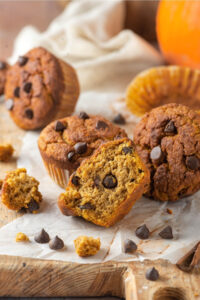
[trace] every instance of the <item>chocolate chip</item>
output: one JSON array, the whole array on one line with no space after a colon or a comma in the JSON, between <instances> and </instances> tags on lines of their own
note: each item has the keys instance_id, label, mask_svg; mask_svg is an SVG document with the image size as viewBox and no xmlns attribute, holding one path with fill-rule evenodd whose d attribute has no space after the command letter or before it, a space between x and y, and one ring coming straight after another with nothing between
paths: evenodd
<instances>
[{"instance_id":1,"label":"chocolate chip","mask_svg":"<svg viewBox=\"0 0 200 300\"><path fill-rule=\"evenodd\" d=\"M23 89L26 93L30 93L32 87L32 83L30 82L28 82L24 84Z\"/></svg>"},{"instance_id":2,"label":"chocolate chip","mask_svg":"<svg viewBox=\"0 0 200 300\"><path fill-rule=\"evenodd\" d=\"M134 241L130 240L131 239L126 239L124 242L124 252L127 253L132 253L136 251L137 250L137 246Z\"/></svg>"},{"instance_id":3,"label":"chocolate chip","mask_svg":"<svg viewBox=\"0 0 200 300\"><path fill-rule=\"evenodd\" d=\"M31 119L33 119L34 114L33 113L32 109L27 109L26 108L25 113L26 118Z\"/></svg>"},{"instance_id":4,"label":"chocolate chip","mask_svg":"<svg viewBox=\"0 0 200 300\"><path fill-rule=\"evenodd\" d=\"M78 207L82 210L88 209L86 210L92 210L96 208L89 202L87 203L83 204L85 205L81 205Z\"/></svg>"},{"instance_id":5,"label":"chocolate chip","mask_svg":"<svg viewBox=\"0 0 200 300\"><path fill-rule=\"evenodd\" d=\"M96 188L100 187L100 185L101 181L99 176L95 176L97 177L94 179L94 186L98 187Z\"/></svg>"},{"instance_id":6,"label":"chocolate chip","mask_svg":"<svg viewBox=\"0 0 200 300\"><path fill-rule=\"evenodd\" d=\"M105 176L103 180L103 184L105 188L112 189L116 187L118 183L116 177L114 175L110 174L109 174Z\"/></svg>"},{"instance_id":7,"label":"chocolate chip","mask_svg":"<svg viewBox=\"0 0 200 300\"><path fill-rule=\"evenodd\" d=\"M173 121L171 120L170 120L165 127L164 132L165 133L167 134L165 135L172 135L177 133L177 130L175 126Z\"/></svg>"},{"instance_id":8,"label":"chocolate chip","mask_svg":"<svg viewBox=\"0 0 200 300\"><path fill-rule=\"evenodd\" d=\"M35 211L39 209L39 206L38 201L37 203L34 199L30 199L32 200L28 203L28 206L27 211L31 213L34 211Z\"/></svg>"},{"instance_id":9,"label":"chocolate chip","mask_svg":"<svg viewBox=\"0 0 200 300\"><path fill-rule=\"evenodd\" d=\"M129 181L132 182L136 181L135 180L135 178L133 178Z\"/></svg>"},{"instance_id":10,"label":"chocolate chip","mask_svg":"<svg viewBox=\"0 0 200 300\"><path fill-rule=\"evenodd\" d=\"M96 125L96 129L99 129L97 130L102 129L103 129L103 130L107 128L108 126L108 124L103 121L99 120L100 121L97 121Z\"/></svg>"},{"instance_id":11,"label":"chocolate chip","mask_svg":"<svg viewBox=\"0 0 200 300\"><path fill-rule=\"evenodd\" d=\"M84 112L80 112L79 117L80 118L84 120L89 119L89 118L88 114Z\"/></svg>"},{"instance_id":12,"label":"chocolate chip","mask_svg":"<svg viewBox=\"0 0 200 300\"><path fill-rule=\"evenodd\" d=\"M59 250L63 248L64 247L64 243L62 239L61 239L57 236L55 236L49 243L49 247L54 250Z\"/></svg>"},{"instance_id":13,"label":"chocolate chip","mask_svg":"<svg viewBox=\"0 0 200 300\"><path fill-rule=\"evenodd\" d=\"M136 236L141 239L148 239L150 234L149 230L145 224L143 225L138 227L135 232Z\"/></svg>"},{"instance_id":14,"label":"chocolate chip","mask_svg":"<svg viewBox=\"0 0 200 300\"><path fill-rule=\"evenodd\" d=\"M20 97L20 87L16 87L14 90L14 96L18 98Z\"/></svg>"},{"instance_id":15,"label":"chocolate chip","mask_svg":"<svg viewBox=\"0 0 200 300\"><path fill-rule=\"evenodd\" d=\"M7 109L7 110L11 111L12 110L14 106L14 102L13 99L8 99L7 101L6 99L5 105Z\"/></svg>"},{"instance_id":16,"label":"chocolate chip","mask_svg":"<svg viewBox=\"0 0 200 300\"><path fill-rule=\"evenodd\" d=\"M72 180L71 180L74 185L77 186L79 185L79 182L80 178L78 176L74 175L73 174Z\"/></svg>"},{"instance_id":17,"label":"chocolate chip","mask_svg":"<svg viewBox=\"0 0 200 300\"><path fill-rule=\"evenodd\" d=\"M132 154L133 150L133 148L131 147L123 147L122 150L124 153L125 154Z\"/></svg>"},{"instance_id":18,"label":"chocolate chip","mask_svg":"<svg viewBox=\"0 0 200 300\"><path fill-rule=\"evenodd\" d=\"M75 144L74 148L76 153L80 154L84 154L87 150L87 143L83 142L79 142Z\"/></svg>"},{"instance_id":19,"label":"chocolate chip","mask_svg":"<svg viewBox=\"0 0 200 300\"><path fill-rule=\"evenodd\" d=\"M142 169L138 169L138 173L141 173L139 174L143 173L143 170Z\"/></svg>"},{"instance_id":20,"label":"chocolate chip","mask_svg":"<svg viewBox=\"0 0 200 300\"><path fill-rule=\"evenodd\" d=\"M163 156L162 150L161 150L160 146L157 146L153 148L150 153L150 157L152 161L156 162L160 162L162 160Z\"/></svg>"},{"instance_id":21,"label":"chocolate chip","mask_svg":"<svg viewBox=\"0 0 200 300\"><path fill-rule=\"evenodd\" d=\"M49 236L49 235L43 228L40 232L35 235L34 240L38 243L48 243L50 239Z\"/></svg>"},{"instance_id":22,"label":"chocolate chip","mask_svg":"<svg viewBox=\"0 0 200 300\"><path fill-rule=\"evenodd\" d=\"M69 152L67 156L69 162L70 161L71 163L71 160L72 162L75 155L75 153L76 152L72 151L70 152Z\"/></svg>"},{"instance_id":23,"label":"chocolate chip","mask_svg":"<svg viewBox=\"0 0 200 300\"><path fill-rule=\"evenodd\" d=\"M58 121L55 123L55 131L60 132L61 132L66 129L66 127L62 122Z\"/></svg>"},{"instance_id":24,"label":"chocolate chip","mask_svg":"<svg viewBox=\"0 0 200 300\"><path fill-rule=\"evenodd\" d=\"M28 57L23 56L19 56L18 61L19 66L23 66L27 63L28 59Z\"/></svg>"},{"instance_id":25,"label":"chocolate chip","mask_svg":"<svg viewBox=\"0 0 200 300\"><path fill-rule=\"evenodd\" d=\"M195 170L198 170L200 167L200 162L198 158L194 155L186 157L186 165L189 169L197 171Z\"/></svg>"},{"instance_id":26,"label":"chocolate chip","mask_svg":"<svg viewBox=\"0 0 200 300\"><path fill-rule=\"evenodd\" d=\"M6 69L6 63L2 61L0 61L0 70L2 70Z\"/></svg>"},{"instance_id":27,"label":"chocolate chip","mask_svg":"<svg viewBox=\"0 0 200 300\"><path fill-rule=\"evenodd\" d=\"M171 226L168 226L164 228L159 234L160 237L164 239L173 239L173 235Z\"/></svg>"},{"instance_id":28,"label":"chocolate chip","mask_svg":"<svg viewBox=\"0 0 200 300\"><path fill-rule=\"evenodd\" d=\"M159 276L159 272L153 267L149 269L148 269L146 273L146 279L151 280L149 281L154 281L158 280Z\"/></svg>"},{"instance_id":29,"label":"chocolate chip","mask_svg":"<svg viewBox=\"0 0 200 300\"><path fill-rule=\"evenodd\" d=\"M117 114L113 120L114 123L122 125L126 124L126 121L122 114L118 114L118 116Z\"/></svg>"}]
</instances>

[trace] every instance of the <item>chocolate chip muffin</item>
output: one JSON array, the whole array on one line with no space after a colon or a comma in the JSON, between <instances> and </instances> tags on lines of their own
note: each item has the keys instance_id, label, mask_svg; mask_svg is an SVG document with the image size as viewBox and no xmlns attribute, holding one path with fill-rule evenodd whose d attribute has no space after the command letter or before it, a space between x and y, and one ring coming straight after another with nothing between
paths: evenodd
<instances>
[{"instance_id":1,"label":"chocolate chip muffin","mask_svg":"<svg viewBox=\"0 0 200 300\"><path fill-rule=\"evenodd\" d=\"M1 197L2 203L8 207L9 209L18 211L22 210L25 212L36 213L40 206L42 200L42 196L38 189L39 183L36 179L32 177L27 174L26 169L22 168L13 171L9 171L3 182L1 193Z\"/></svg>"},{"instance_id":2,"label":"chocolate chip muffin","mask_svg":"<svg viewBox=\"0 0 200 300\"><path fill-rule=\"evenodd\" d=\"M75 171L82 161L84 159L92 154L94 150L98 148L101 143L115 139L122 138L127 136L124 130L113 124L101 116L95 116L89 115L83 111L77 116L67 117L51 123L41 132L38 142L39 149L45 166L49 174L55 182L65 188L69 179L69 175Z\"/></svg>"},{"instance_id":3,"label":"chocolate chip muffin","mask_svg":"<svg viewBox=\"0 0 200 300\"><path fill-rule=\"evenodd\" d=\"M200 188L200 115L186 106L175 104L169 104L153 109L151 112L147 113L137 125L134 132L134 140L138 153L150 171L151 175L151 183L147 192L146 195L157 200L166 201L174 201L197 192Z\"/></svg>"},{"instance_id":4,"label":"chocolate chip muffin","mask_svg":"<svg viewBox=\"0 0 200 300\"><path fill-rule=\"evenodd\" d=\"M40 47L33 49L23 56L20 56L17 62L10 69L7 74L6 84L5 88L6 106L9 111L12 118L19 127L28 130L32 130L44 127L51 121L71 114L74 110L79 94L79 84L75 70L68 64L55 57L55 56L43 48Z\"/></svg>"},{"instance_id":5,"label":"chocolate chip muffin","mask_svg":"<svg viewBox=\"0 0 200 300\"><path fill-rule=\"evenodd\" d=\"M149 172L140 159L138 155L135 151L133 142L126 138L123 139L112 141L102 144L89 158L84 160L74 174L72 174L65 192L60 195L58 202L59 207L62 213L66 215L80 216L89 221L101 226L110 227L125 216L129 212L136 200L138 200L144 192L147 184L149 183Z\"/></svg>"},{"instance_id":6,"label":"chocolate chip muffin","mask_svg":"<svg viewBox=\"0 0 200 300\"><path fill-rule=\"evenodd\" d=\"M0 61L0 97L3 93L4 95L4 89L6 81L6 75L9 68L9 65L4 61Z\"/></svg>"}]
</instances>

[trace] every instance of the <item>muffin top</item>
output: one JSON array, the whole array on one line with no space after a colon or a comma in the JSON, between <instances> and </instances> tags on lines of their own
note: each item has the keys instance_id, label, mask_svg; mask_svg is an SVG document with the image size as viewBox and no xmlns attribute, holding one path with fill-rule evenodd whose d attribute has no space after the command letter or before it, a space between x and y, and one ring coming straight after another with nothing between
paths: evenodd
<instances>
[{"instance_id":1,"label":"muffin top","mask_svg":"<svg viewBox=\"0 0 200 300\"><path fill-rule=\"evenodd\" d=\"M0 61L0 96L4 93L4 89L6 81L6 76L9 66L5 61Z\"/></svg>"},{"instance_id":2,"label":"muffin top","mask_svg":"<svg viewBox=\"0 0 200 300\"><path fill-rule=\"evenodd\" d=\"M59 105L60 94L64 91L63 74L58 59L44 48L39 47L31 50L24 56L20 56L18 60L9 70L7 74L7 79L5 88L6 106L15 122L21 127L25 129L35 129L46 125L51 120L56 110L55 105Z\"/></svg>"},{"instance_id":3,"label":"muffin top","mask_svg":"<svg viewBox=\"0 0 200 300\"><path fill-rule=\"evenodd\" d=\"M119 138L127 137L125 131L112 123L101 116L95 116L89 115L82 111L78 116L70 116L51 123L41 132L38 142L40 151L44 159L50 162L55 163L62 168L66 168L72 171L76 169L84 158L90 156L93 152L102 142Z\"/></svg>"},{"instance_id":4,"label":"muffin top","mask_svg":"<svg viewBox=\"0 0 200 300\"><path fill-rule=\"evenodd\" d=\"M200 115L196 112L185 106L176 104L169 104L153 109L151 112L147 113L137 125L134 132L134 140L138 152L142 159L149 169L151 173L151 183L147 195L156 199L164 201L170 200L175 201L181 198L192 194L200 188Z\"/></svg>"}]
</instances>

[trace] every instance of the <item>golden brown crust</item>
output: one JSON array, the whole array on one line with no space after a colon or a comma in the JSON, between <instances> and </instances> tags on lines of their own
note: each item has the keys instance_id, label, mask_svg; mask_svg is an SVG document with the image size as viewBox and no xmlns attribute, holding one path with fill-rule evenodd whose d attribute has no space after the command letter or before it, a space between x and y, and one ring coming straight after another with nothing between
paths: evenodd
<instances>
[{"instance_id":1,"label":"golden brown crust","mask_svg":"<svg viewBox=\"0 0 200 300\"><path fill-rule=\"evenodd\" d=\"M66 63L60 60L43 48L39 47L31 50L16 62L16 64L11 67L7 74L7 79L5 89L5 94L7 101L13 100L13 105L9 108L11 116L17 125L22 128L31 130L41 128L48 124L51 121L62 115L63 116L70 115L73 111L79 95L79 86L77 77L74 69Z\"/></svg>"},{"instance_id":2,"label":"golden brown crust","mask_svg":"<svg viewBox=\"0 0 200 300\"><path fill-rule=\"evenodd\" d=\"M200 115L186 106L175 104L169 104L157 108L146 114L138 124L135 129L134 134L134 140L138 153L151 172L151 183L146 196L163 201L175 201L181 198L192 194L200 189ZM155 161L155 153L151 151L157 147L157 154L161 150L160 160Z\"/></svg>"},{"instance_id":3,"label":"golden brown crust","mask_svg":"<svg viewBox=\"0 0 200 300\"><path fill-rule=\"evenodd\" d=\"M4 90L6 81L6 77L9 67L8 63L7 63L4 61L0 61L0 96L4 94Z\"/></svg>"}]
</instances>

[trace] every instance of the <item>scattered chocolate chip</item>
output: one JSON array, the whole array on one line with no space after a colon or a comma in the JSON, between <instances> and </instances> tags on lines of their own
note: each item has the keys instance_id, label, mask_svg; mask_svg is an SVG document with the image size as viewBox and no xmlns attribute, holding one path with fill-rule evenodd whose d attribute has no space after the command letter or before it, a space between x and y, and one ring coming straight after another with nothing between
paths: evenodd
<instances>
[{"instance_id":1,"label":"scattered chocolate chip","mask_svg":"<svg viewBox=\"0 0 200 300\"><path fill-rule=\"evenodd\" d=\"M126 121L122 114L118 114L118 116L117 114L113 120L114 123L122 125L126 124Z\"/></svg>"},{"instance_id":2,"label":"scattered chocolate chip","mask_svg":"<svg viewBox=\"0 0 200 300\"><path fill-rule=\"evenodd\" d=\"M6 63L2 61L0 61L0 70L2 70L6 69Z\"/></svg>"},{"instance_id":3,"label":"scattered chocolate chip","mask_svg":"<svg viewBox=\"0 0 200 300\"><path fill-rule=\"evenodd\" d=\"M81 205L78 207L82 210L86 210L84 209L91 210L96 208L89 202L87 203L83 204L85 205Z\"/></svg>"},{"instance_id":4,"label":"scattered chocolate chip","mask_svg":"<svg viewBox=\"0 0 200 300\"><path fill-rule=\"evenodd\" d=\"M49 247L54 250L59 250L63 248L64 247L64 243L62 239L61 239L57 236L55 236L49 243Z\"/></svg>"},{"instance_id":5,"label":"scattered chocolate chip","mask_svg":"<svg viewBox=\"0 0 200 300\"><path fill-rule=\"evenodd\" d=\"M173 235L171 226L168 226L164 228L159 234L160 237L164 239L173 239Z\"/></svg>"},{"instance_id":6,"label":"scattered chocolate chip","mask_svg":"<svg viewBox=\"0 0 200 300\"><path fill-rule=\"evenodd\" d=\"M146 225L146 224L143 225L138 227L135 232L136 236L141 239L148 239L150 234L149 230Z\"/></svg>"},{"instance_id":7,"label":"scattered chocolate chip","mask_svg":"<svg viewBox=\"0 0 200 300\"><path fill-rule=\"evenodd\" d=\"M23 56L19 56L18 61L19 66L23 66L27 63L28 59L27 57Z\"/></svg>"},{"instance_id":8,"label":"scattered chocolate chip","mask_svg":"<svg viewBox=\"0 0 200 300\"><path fill-rule=\"evenodd\" d=\"M137 246L135 242L129 239L126 239L124 242L124 252L127 253L132 253L136 251L137 250Z\"/></svg>"},{"instance_id":9,"label":"scattered chocolate chip","mask_svg":"<svg viewBox=\"0 0 200 300\"><path fill-rule=\"evenodd\" d=\"M105 176L103 180L103 184L105 188L112 189L116 187L118 183L116 177L114 175L110 174L109 174Z\"/></svg>"},{"instance_id":10,"label":"scattered chocolate chip","mask_svg":"<svg viewBox=\"0 0 200 300\"><path fill-rule=\"evenodd\" d=\"M20 87L16 87L14 90L14 96L18 98L20 97Z\"/></svg>"},{"instance_id":11,"label":"scattered chocolate chip","mask_svg":"<svg viewBox=\"0 0 200 300\"><path fill-rule=\"evenodd\" d=\"M35 235L34 240L38 243L48 243L50 239L49 236L49 235L43 228L40 232Z\"/></svg>"},{"instance_id":12,"label":"scattered chocolate chip","mask_svg":"<svg viewBox=\"0 0 200 300\"><path fill-rule=\"evenodd\" d=\"M26 93L30 93L32 87L32 83L30 82L28 82L24 84L23 89Z\"/></svg>"},{"instance_id":13,"label":"scattered chocolate chip","mask_svg":"<svg viewBox=\"0 0 200 300\"><path fill-rule=\"evenodd\" d=\"M150 157L152 161L156 162L160 162L162 160L163 156L162 150L161 150L160 146L157 146L153 148L150 153Z\"/></svg>"},{"instance_id":14,"label":"scattered chocolate chip","mask_svg":"<svg viewBox=\"0 0 200 300\"><path fill-rule=\"evenodd\" d=\"M99 176L95 176L97 177L94 179L94 186L98 187L96 188L100 187L100 185L101 181Z\"/></svg>"},{"instance_id":15,"label":"scattered chocolate chip","mask_svg":"<svg viewBox=\"0 0 200 300\"><path fill-rule=\"evenodd\" d=\"M23 267L26 267L26 263L24 261L22 264Z\"/></svg>"},{"instance_id":16,"label":"scattered chocolate chip","mask_svg":"<svg viewBox=\"0 0 200 300\"><path fill-rule=\"evenodd\" d=\"M200 167L200 162L198 158L194 155L186 157L186 165L189 169L194 170L198 170Z\"/></svg>"},{"instance_id":17,"label":"scattered chocolate chip","mask_svg":"<svg viewBox=\"0 0 200 300\"><path fill-rule=\"evenodd\" d=\"M76 152L72 151L70 152L69 152L67 156L69 162L70 161L71 163L71 160L72 162L75 155L75 153Z\"/></svg>"},{"instance_id":18,"label":"scattered chocolate chip","mask_svg":"<svg viewBox=\"0 0 200 300\"><path fill-rule=\"evenodd\" d=\"M31 213L34 211L37 211L39 209L39 205L38 202L37 202L33 199L32 198L28 205L27 211Z\"/></svg>"},{"instance_id":19,"label":"scattered chocolate chip","mask_svg":"<svg viewBox=\"0 0 200 300\"><path fill-rule=\"evenodd\" d=\"M80 178L78 176L74 175L73 175L72 179L72 183L76 186L80 185L79 184L79 182Z\"/></svg>"},{"instance_id":20,"label":"scattered chocolate chip","mask_svg":"<svg viewBox=\"0 0 200 300\"><path fill-rule=\"evenodd\" d=\"M151 280L149 281L154 281L158 280L159 276L159 272L153 267L149 269L148 269L146 273L146 279Z\"/></svg>"},{"instance_id":21,"label":"scattered chocolate chip","mask_svg":"<svg viewBox=\"0 0 200 300\"><path fill-rule=\"evenodd\" d=\"M131 147L123 147L122 150L124 153L125 154L132 154L133 150L133 148Z\"/></svg>"},{"instance_id":22,"label":"scattered chocolate chip","mask_svg":"<svg viewBox=\"0 0 200 300\"><path fill-rule=\"evenodd\" d=\"M55 124L55 131L60 132L64 131L66 128L66 127L61 121L57 121Z\"/></svg>"},{"instance_id":23,"label":"scattered chocolate chip","mask_svg":"<svg viewBox=\"0 0 200 300\"><path fill-rule=\"evenodd\" d=\"M34 114L33 113L32 109L27 109L26 108L25 113L26 118L31 119L33 119Z\"/></svg>"},{"instance_id":24,"label":"scattered chocolate chip","mask_svg":"<svg viewBox=\"0 0 200 300\"><path fill-rule=\"evenodd\" d=\"M97 130L102 129L103 129L103 130L107 128L108 127L108 123L107 125L104 121L98 120L100 121L97 121L96 125L96 129L99 129Z\"/></svg>"},{"instance_id":25,"label":"scattered chocolate chip","mask_svg":"<svg viewBox=\"0 0 200 300\"><path fill-rule=\"evenodd\" d=\"M175 126L173 121L171 120L170 120L165 127L164 132L165 133L167 134L165 135L172 135L177 133L177 130Z\"/></svg>"},{"instance_id":26,"label":"scattered chocolate chip","mask_svg":"<svg viewBox=\"0 0 200 300\"><path fill-rule=\"evenodd\" d=\"M76 153L80 154L84 154L87 150L87 143L83 142L79 142L75 144L74 148Z\"/></svg>"},{"instance_id":27,"label":"scattered chocolate chip","mask_svg":"<svg viewBox=\"0 0 200 300\"><path fill-rule=\"evenodd\" d=\"M13 99L8 99L7 101L6 99L5 105L7 109L7 110L11 111L12 110L14 106L14 102Z\"/></svg>"},{"instance_id":28,"label":"scattered chocolate chip","mask_svg":"<svg viewBox=\"0 0 200 300\"><path fill-rule=\"evenodd\" d=\"M84 120L89 119L89 118L88 114L84 112L80 112L79 117L80 118Z\"/></svg>"}]
</instances>

